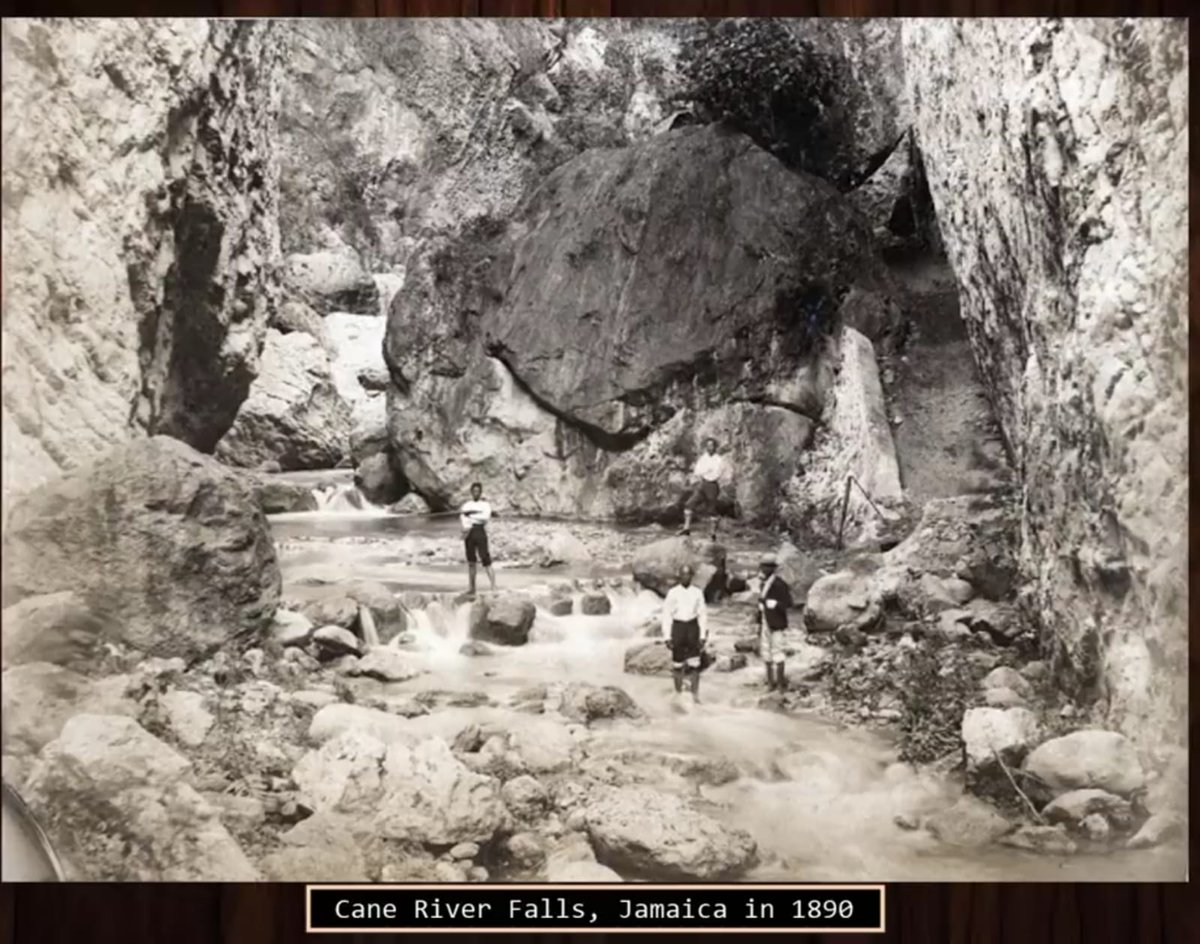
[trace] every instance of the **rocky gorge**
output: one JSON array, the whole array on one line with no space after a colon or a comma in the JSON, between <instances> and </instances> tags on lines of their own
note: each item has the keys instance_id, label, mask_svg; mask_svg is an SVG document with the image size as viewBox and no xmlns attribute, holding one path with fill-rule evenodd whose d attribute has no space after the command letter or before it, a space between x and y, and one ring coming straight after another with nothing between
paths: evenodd
<instances>
[{"instance_id":1,"label":"rocky gorge","mask_svg":"<svg viewBox=\"0 0 1200 944\"><path fill-rule=\"evenodd\" d=\"M1186 31L1177 21L542 21L113 21L5 22L5 171L3 770L44 824L74 879L562 881L1110 876L1179 877L1186 820L1186 229ZM695 566L715 621L701 703L682 715L669 703L668 652L654 641L661 598L681 562ZM761 554L774 553L794 592L787 693L764 694L752 618ZM700 441L716 437L734 469L718 543L672 536ZM477 479L493 503L500 592L464 597L453 510Z\"/></svg>"}]
</instances>

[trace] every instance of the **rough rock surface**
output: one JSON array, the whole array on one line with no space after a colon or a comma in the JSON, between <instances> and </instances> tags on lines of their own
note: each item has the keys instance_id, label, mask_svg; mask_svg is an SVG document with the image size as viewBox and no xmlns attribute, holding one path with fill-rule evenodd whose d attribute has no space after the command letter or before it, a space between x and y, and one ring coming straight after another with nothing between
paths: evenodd
<instances>
[{"instance_id":1,"label":"rough rock surface","mask_svg":"<svg viewBox=\"0 0 1200 944\"><path fill-rule=\"evenodd\" d=\"M522 645L527 641L536 616L536 607L532 602L512 596L498 596L482 600L472 606L470 613L470 633L472 638L504 645Z\"/></svg>"},{"instance_id":2,"label":"rough rock surface","mask_svg":"<svg viewBox=\"0 0 1200 944\"><path fill-rule=\"evenodd\" d=\"M680 536L660 540L638 548L633 557L632 566L633 577L641 585L663 596L677 583L680 570L685 565L693 569L693 584L703 589L707 597L723 589L726 570L726 549L721 545Z\"/></svg>"},{"instance_id":3,"label":"rough rock surface","mask_svg":"<svg viewBox=\"0 0 1200 944\"><path fill-rule=\"evenodd\" d=\"M154 656L194 658L236 639L252 639L268 629L280 595L280 576L268 524L248 484L220 464L175 439L158 436L121 445L88 466L30 492L10 512L3 545L4 603L11 604L31 596L71 590L102 619L108 639Z\"/></svg>"},{"instance_id":4,"label":"rough rock surface","mask_svg":"<svg viewBox=\"0 0 1200 944\"><path fill-rule=\"evenodd\" d=\"M87 873L71 877L145 881L255 881L261 877L220 821L218 811L182 779L191 766L187 760L127 717L83 714L68 721L60 736L43 750L25 786L25 796L47 830L55 846L68 861L86 863Z\"/></svg>"},{"instance_id":5,"label":"rough rock surface","mask_svg":"<svg viewBox=\"0 0 1200 944\"><path fill-rule=\"evenodd\" d=\"M486 476L491 493L510 507L529 511L655 516L677 510L701 433L735 445L736 497L749 518L763 515L765 496L794 472L794 454L763 453L768 438L750 434L762 413L780 410L806 420L784 438L800 449L808 434L818 372L811 355L816 337L850 287L886 298L891 286L858 217L831 185L790 171L743 136L713 128L683 128L626 149L588 151L554 170L512 217L481 224L438 255L410 266L406 288L392 301L385 352L392 376L388 431L408 479L427 499L445 504L473 477Z\"/></svg>"},{"instance_id":6,"label":"rough rock surface","mask_svg":"<svg viewBox=\"0 0 1200 944\"><path fill-rule=\"evenodd\" d=\"M804 612L804 623L810 630L821 632L832 632L844 627L860 631L870 631L879 627L883 617L879 596L874 583L869 576L847 570L820 577L809 587Z\"/></svg>"},{"instance_id":7,"label":"rough rock surface","mask_svg":"<svg viewBox=\"0 0 1200 944\"><path fill-rule=\"evenodd\" d=\"M1045 742L1032 751L1025 760L1023 770L1033 778L1039 787L1039 792L1048 791L1052 796L1070 790L1085 788L1095 788L1126 796L1144 785L1145 775L1133 744L1120 733L1100 730L1081 730Z\"/></svg>"},{"instance_id":8,"label":"rough rock surface","mask_svg":"<svg viewBox=\"0 0 1200 944\"><path fill-rule=\"evenodd\" d=\"M2 662L4 667L36 662L49 663L85 671L94 665L104 640L113 634L104 619L91 610L80 596L70 589L58 592L28 597L3 611Z\"/></svg>"},{"instance_id":9,"label":"rough rock surface","mask_svg":"<svg viewBox=\"0 0 1200 944\"><path fill-rule=\"evenodd\" d=\"M740 830L732 829L691 808L682 799L644 787L623 787L607 791L587 804L585 812L587 830L599 861L624 874L662 880L695 880L708 881L735 878L753 867L757 860L757 848L753 838Z\"/></svg>"},{"instance_id":10,"label":"rough rock surface","mask_svg":"<svg viewBox=\"0 0 1200 944\"><path fill-rule=\"evenodd\" d=\"M65 723L73 716L85 712L132 716L136 709L134 702L125 698L127 677L115 676L102 680L92 680L66 668L46 663L31 662L7 669L2 676L4 752L15 754L34 753L59 736Z\"/></svg>"},{"instance_id":11,"label":"rough rock surface","mask_svg":"<svg viewBox=\"0 0 1200 944\"><path fill-rule=\"evenodd\" d=\"M279 47L275 24L252 20L6 20L3 30L5 115L4 140L3 256L5 281L3 435L5 495L18 494L60 472L93 460L112 446L149 432L173 435L206 452L225 434L257 371L258 352L277 291L272 270L279 253L273 130L277 111Z\"/></svg>"},{"instance_id":12,"label":"rough rock surface","mask_svg":"<svg viewBox=\"0 0 1200 944\"><path fill-rule=\"evenodd\" d=\"M1187 660L1187 543L1181 523L1187 516L1188 132L1187 28L1183 21L1057 20L983 22L912 20L903 25L905 57L922 65L908 72L917 132L946 248L958 278L971 344L1026 491L1022 517L1022 566L1034 583L1030 605L1058 649L1055 672L1063 685L1105 702L1113 723L1143 739L1183 741L1187 677L1174 669Z\"/></svg>"},{"instance_id":13,"label":"rough rock surface","mask_svg":"<svg viewBox=\"0 0 1200 944\"><path fill-rule=\"evenodd\" d=\"M982 787L1005 780L997 758L1014 769L1036 743L1041 733L1041 727L1035 714L1025 707L972 707L966 711L962 721L961 732L966 760L966 778L971 787Z\"/></svg>"},{"instance_id":14,"label":"rough rock surface","mask_svg":"<svg viewBox=\"0 0 1200 944\"><path fill-rule=\"evenodd\" d=\"M267 334L259 372L230 429L217 445L216 455L229 464L253 468L267 462L276 462L282 471L333 468L348 454L353 421L349 408L342 400L332 382L327 354L313 337L303 332L284 334L271 329Z\"/></svg>"}]
</instances>

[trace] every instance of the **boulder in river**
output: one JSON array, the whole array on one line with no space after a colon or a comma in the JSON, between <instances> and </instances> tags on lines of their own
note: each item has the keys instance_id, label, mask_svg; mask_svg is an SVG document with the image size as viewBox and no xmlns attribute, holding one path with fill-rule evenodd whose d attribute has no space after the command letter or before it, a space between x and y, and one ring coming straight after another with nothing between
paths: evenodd
<instances>
[{"instance_id":1,"label":"boulder in river","mask_svg":"<svg viewBox=\"0 0 1200 944\"><path fill-rule=\"evenodd\" d=\"M726 549L718 544L698 541L690 537L676 536L657 541L639 548L634 555L632 565L633 577L638 583L663 597L677 582L680 569L685 565L692 567L694 574L693 583L704 591L707 597L723 592L726 575Z\"/></svg>"},{"instance_id":2,"label":"boulder in river","mask_svg":"<svg viewBox=\"0 0 1200 944\"><path fill-rule=\"evenodd\" d=\"M582 615L606 615L610 613L612 608L611 601L607 594L599 592L585 594L581 597L579 610Z\"/></svg>"},{"instance_id":3,"label":"boulder in river","mask_svg":"<svg viewBox=\"0 0 1200 944\"><path fill-rule=\"evenodd\" d=\"M472 638L509 646L524 645L527 641L536 616L536 607L532 602L515 596L500 595L487 597L476 602L471 609L469 619L469 631Z\"/></svg>"},{"instance_id":4,"label":"boulder in river","mask_svg":"<svg viewBox=\"0 0 1200 944\"><path fill-rule=\"evenodd\" d=\"M564 528L554 531L545 542L545 548L540 561L541 567L550 567L562 564L577 564L590 562L592 556L586 545L576 536Z\"/></svg>"},{"instance_id":5,"label":"boulder in river","mask_svg":"<svg viewBox=\"0 0 1200 944\"><path fill-rule=\"evenodd\" d=\"M598 687L587 683L576 682L568 685L562 694L561 712L569 719L589 724L598 720L609 720L621 718L634 719L643 717L644 713L627 693L615 686Z\"/></svg>"},{"instance_id":6,"label":"boulder in river","mask_svg":"<svg viewBox=\"0 0 1200 944\"><path fill-rule=\"evenodd\" d=\"M359 660L347 674L354 676L363 676L386 682L402 682L417 677L423 671L408 654L392 648L383 646L376 646L369 649Z\"/></svg>"},{"instance_id":7,"label":"boulder in river","mask_svg":"<svg viewBox=\"0 0 1200 944\"><path fill-rule=\"evenodd\" d=\"M395 470L387 452L380 451L368 456L359 463L355 471L354 483L369 502L378 505L386 505L399 501L407 492L407 484L402 475Z\"/></svg>"},{"instance_id":8,"label":"boulder in river","mask_svg":"<svg viewBox=\"0 0 1200 944\"><path fill-rule=\"evenodd\" d=\"M951 807L927 818L924 824L927 831L942 842L963 847L979 847L989 845L1012 829L1013 824L986 802L968 795L962 797Z\"/></svg>"},{"instance_id":9,"label":"boulder in river","mask_svg":"<svg viewBox=\"0 0 1200 944\"><path fill-rule=\"evenodd\" d=\"M82 714L68 721L58 738L45 747L26 783L25 796L61 855L70 862L87 863L88 873L77 878L146 881L255 881L261 877L222 824L217 810L182 779L191 767L187 760L128 717Z\"/></svg>"},{"instance_id":10,"label":"boulder in river","mask_svg":"<svg viewBox=\"0 0 1200 944\"><path fill-rule=\"evenodd\" d=\"M256 639L268 629L279 600L280 576L269 526L248 483L213 459L170 437L156 436L119 446L99 460L31 491L11 507L3 542L3 602L6 607L36 595L73 591L84 607L101 616L107 642L118 643L147 654L197 659L237 639Z\"/></svg>"},{"instance_id":11,"label":"boulder in river","mask_svg":"<svg viewBox=\"0 0 1200 944\"><path fill-rule=\"evenodd\" d=\"M276 611L271 630L273 640L283 647L304 646L308 644L312 637L315 628L311 620L302 613L284 609L280 609Z\"/></svg>"},{"instance_id":12,"label":"boulder in river","mask_svg":"<svg viewBox=\"0 0 1200 944\"><path fill-rule=\"evenodd\" d=\"M255 485L255 492L264 513L269 515L286 513L316 511L319 505L311 487L300 483L284 481L270 476L261 476Z\"/></svg>"},{"instance_id":13,"label":"boulder in river","mask_svg":"<svg viewBox=\"0 0 1200 944\"><path fill-rule=\"evenodd\" d=\"M1024 759L1023 770L1040 794L1047 794L1052 797L1068 791L1083 788L1096 788L1120 795L1129 795L1145 785L1145 775L1133 744L1120 733L1102 730L1080 730L1045 742L1037 747Z\"/></svg>"},{"instance_id":14,"label":"boulder in river","mask_svg":"<svg viewBox=\"0 0 1200 944\"><path fill-rule=\"evenodd\" d=\"M599 861L621 873L660 881L683 880L712 881L737 878L757 864L758 852L754 839L742 830L729 827L694 809L682 798L641 786L610 788L590 801L585 808L586 828Z\"/></svg>"},{"instance_id":15,"label":"boulder in river","mask_svg":"<svg viewBox=\"0 0 1200 944\"><path fill-rule=\"evenodd\" d=\"M1186 823L1182 816L1174 812L1153 814L1127 842L1126 846L1131 849L1148 848L1162 844L1184 835Z\"/></svg>"},{"instance_id":16,"label":"boulder in river","mask_svg":"<svg viewBox=\"0 0 1200 944\"><path fill-rule=\"evenodd\" d=\"M624 658L624 669L626 673L645 675L657 675L668 674L671 669L671 654L669 648L663 644L661 640L652 640L633 645L626 650Z\"/></svg>"},{"instance_id":17,"label":"boulder in river","mask_svg":"<svg viewBox=\"0 0 1200 944\"><path fill-rule=\"evenodd\" d=\"M1042 816L1051 824L1063 823L1070 827L1076 827L1088 816L1100 814L1113 826L1123 829L1128 827L1132 821L1132 809L1129 801L1103 790L1095 789L1082 789L1070 791L1057 797L1042 809Z\"/></svg>"},{"instance_id":18,"label":"boulder in river","mask_svg":"<svg viewBox=\"0 0 1200 944\"><path fill-rule=\"evenodd\" d=\"M332 625L319 627L313 634L313 641L323 656L334 657L344 655L358 655L361 651L361 641L351 632L343 627Z\"/></svg>"}]
</instances>

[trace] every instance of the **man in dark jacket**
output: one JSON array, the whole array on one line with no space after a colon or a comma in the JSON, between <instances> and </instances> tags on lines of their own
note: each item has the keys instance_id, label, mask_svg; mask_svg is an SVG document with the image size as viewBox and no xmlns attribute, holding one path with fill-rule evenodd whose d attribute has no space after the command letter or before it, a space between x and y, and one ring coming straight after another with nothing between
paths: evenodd
<instances>
[{"instance_id":1,"label":"man in dark jacket","mask_svg":"<svg viewBox=\"0 0 1200 944\"><path fill-rule=\"evenodd\" d=\"M776 690L782 692L786 690L785 666L785 656L783 648L783 631L788 628L787 612L792 604L790 589L786 582L777 572L777 562L772 556L763 558L760 567L762 582L759 594L758 617L761 631L760 654L766 666L768 690Z\"/></svg>"}]
</instances>

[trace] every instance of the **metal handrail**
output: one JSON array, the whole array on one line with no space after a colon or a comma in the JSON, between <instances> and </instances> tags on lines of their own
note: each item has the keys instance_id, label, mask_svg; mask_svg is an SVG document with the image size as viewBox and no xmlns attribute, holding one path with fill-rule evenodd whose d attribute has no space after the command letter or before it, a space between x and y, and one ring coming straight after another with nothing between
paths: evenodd
<instances>
[{"instance_id":1,"label":"metal handrail","mask_svg":"<svg viewBox=\"0 0 1200 944\"><path fill-rule=\"evenodd\" d=\"M887 515L880 510L864 487L853 474L848 474L842 501L842 507L837 537L837 545L839 549L843 548L844 529L848 510L848 504L852 484L856 486L876 514L885 521L889 520Z\"/></svg>"}]
</instances>

